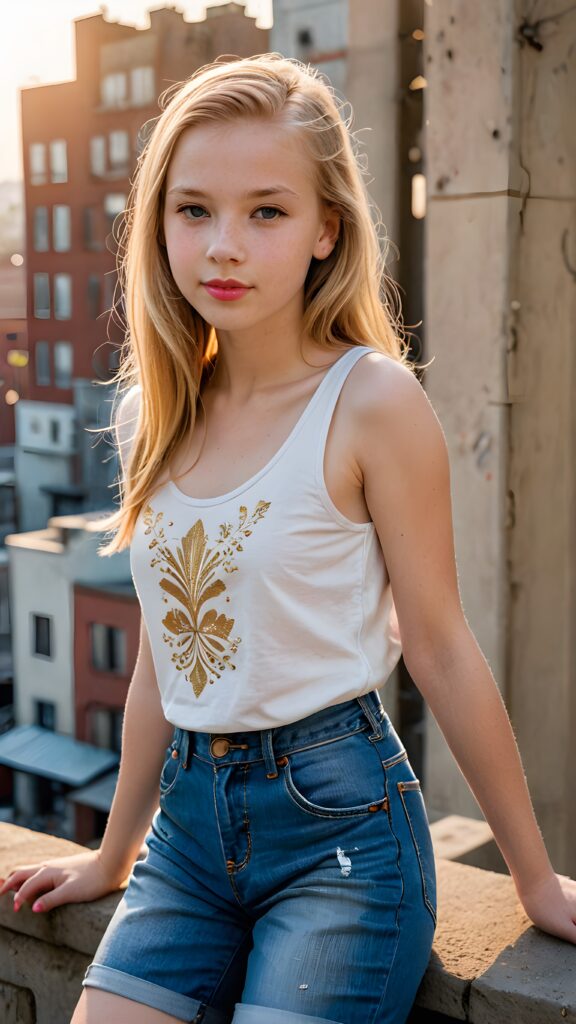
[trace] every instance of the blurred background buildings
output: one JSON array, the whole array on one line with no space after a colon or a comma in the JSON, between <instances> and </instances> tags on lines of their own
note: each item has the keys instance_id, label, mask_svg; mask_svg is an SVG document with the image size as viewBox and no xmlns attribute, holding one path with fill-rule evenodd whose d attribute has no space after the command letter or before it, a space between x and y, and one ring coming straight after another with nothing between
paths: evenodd
<instances>
[{"instance_id":1,"label":"blurred background buildings","mask_svg":"<svg viewBox=\"0 0 576 1024\"><path fill-rule=\"evenodd\" d=\"M152 9L146 30L110 21L103 12L75 20L77 72L74 81L21 89L24 182L0 185L0 619L0 801L6 819L98 846L112 798L120 749L122 713L137 650L139 613L126 552L107 560L96 556L98 514L111 506L118 467L113 449L88 431L109 424L112 392L107 380L117 364L121 331L109 314L115 294L113 221L123 210L146 122L157 115L159 93L220 53L246 55L272 49L316 65L353 107L358 149L368 161L367 186L391 239L388 270L399 286L415 360L432 363L421 378L443 427L450 452L455 538L461 593L466 615L503 693L519 744L535 809L557 871L575 874L576 822L572 811L576 766L570 738L576 728L575 643L575 424L576 140L570 124L576 69L570 54L576 41L576 14L557 1L541 0L537 18L502 0L479 5L415 0L275 0L272 30L259 29L240 3L208 8L205 21L190 23L172 5ZM401 662L381 694L421 779L432 818L454 813L480 818L481 813L440 731Z\"/></svg>"}]
</instances>

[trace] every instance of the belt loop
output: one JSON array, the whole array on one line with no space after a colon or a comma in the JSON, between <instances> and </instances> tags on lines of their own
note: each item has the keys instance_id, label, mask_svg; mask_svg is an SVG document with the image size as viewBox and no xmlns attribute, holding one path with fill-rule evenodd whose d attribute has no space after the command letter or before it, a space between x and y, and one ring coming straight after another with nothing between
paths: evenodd
<instances>
[{"instance_id":1,"label":"belt loop","mask_svg":"<svg viewBox=\"0 0 576 1024\"><path fill-rule=\"evenodd\" d=\"M368 737L372 741L376 741L383 738L383 726L382 717L383 708L377 691L371 691L370 693L356 698L373 729L373 733Z\"/></svg>"},{"instance_id":2,"label":"belt loop","mask_svg":"<svg viewBox=\"0 0 576 1024\"><path fill-rule=\"evenodd\" d=\"M185 770L188 766L189 744L189 734L188 730L184 728L180 728L179 744L178 745L181 755L182 766Z\"/></svg>"},{"instance_id":3,"label":"belt loop","mask_svg":"<svg viewBox=\"0 0 576 1024\"><path fill-rule=\"evenodd\" d=\"M266 777L270 779L278 777L278 773L274 755L272 740L272 729L266 729L261 731L262 754L263 754L266 772Z\"/></svg>"}]
</instances>

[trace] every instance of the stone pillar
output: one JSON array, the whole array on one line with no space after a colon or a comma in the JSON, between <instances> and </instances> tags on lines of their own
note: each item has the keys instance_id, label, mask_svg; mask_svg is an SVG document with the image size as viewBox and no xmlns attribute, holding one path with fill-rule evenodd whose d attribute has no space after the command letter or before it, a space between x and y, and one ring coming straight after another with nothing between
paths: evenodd
<instances>
[{"instance_id":1,"label":"stone pillar","mask_svg":"<svg viewBox=\"0 0 576 1024\"><path fill-rule=\"evenodd\" d=\"M570 55L576 43L576 13L550 0L539 2L536 15L528 3L490 0L478 5L445 0L426 5L427 233L426 256L426 359L434 358L423 382L445 431L450 454L455 537L461 595L466 616L502 690L516 734L536 812L556 870L570 873L576 866L576 825L572 812L576 762L569 738L576 726L574 601L575 597L575 370L573 340L576 305L576 143L571 124L576 66ZM481 812L430 712L426 799L435 809L481 817Z\"/></svg>"},{"instance_id":2,"label":"stone pillar","mask_svg":"<svg viewBox=\"0 0 576 1024\"><path fill-rule=\"evenodd\" d=\"M508 672L508 703L523 759L537 816L557 871L576 876L576 503L576 137L574 113L576 94L576 11L569 4L540 0L529 22L520 6L515 21L526 41L519 51L517 110L519 121L519 151L524 170L522 207L515 224L516 267L507 359L510 419L508 495L510 636Z\"/></svg>"}]
</instances>

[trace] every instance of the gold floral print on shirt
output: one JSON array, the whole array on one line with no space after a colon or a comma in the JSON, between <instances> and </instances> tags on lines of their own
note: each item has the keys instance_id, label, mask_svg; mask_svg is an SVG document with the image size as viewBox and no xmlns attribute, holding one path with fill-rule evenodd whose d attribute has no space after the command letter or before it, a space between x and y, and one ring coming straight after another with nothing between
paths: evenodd
<instances>
[{"instance_id":1,"label":"gold floral print on shirt","mask_svg":"<svg viewBox=\"0 0 576 1024\"><path fill-rule=\"evenodd\" d=\"M226 668L236 669L230 658L238 649L242 638L230 636L235 621L213 607L202 612L203 605L223 595L226 589L225 583L216 575L219 568L230 574L239 568L233 561L235 554L243 551L242 540L250 536L254 525L266 514L271 502L259 501L250 516L246 506L240 506L238 527L228 522L220 525L218 539L212 547L208 547L208 539L201 519L196 521L173 552L167 542L162 524L164 512L155 513L150 503L143 508L144 534L153 536L148 546L156 552L150 563L151 567L158 565L164 576L160 581L160 588L177 601L180 607L171 607L162 622L167 631L162 638L175 652L170 656L178 669L184 670L186 679L191 683L195 696L199 697L208 683L213 683ZM168 604L168 598L164 596L163 601Z\"/></svg>"}]
</instances>

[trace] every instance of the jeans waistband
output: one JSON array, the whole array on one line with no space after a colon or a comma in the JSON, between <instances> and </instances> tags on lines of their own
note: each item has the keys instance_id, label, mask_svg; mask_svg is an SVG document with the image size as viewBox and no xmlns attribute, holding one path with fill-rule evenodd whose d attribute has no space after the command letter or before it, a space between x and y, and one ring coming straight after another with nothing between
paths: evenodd
<instances>
[{"instance_id":1,"label":"jeans waistband","mask_svg":"<svg viewBox=\"0 0 576 1024\"><path fill-rule=\"evenodd\" d=\"M277 760L289 753L326 743L358 731L370 729L369 738L374 741L384 738L388 729L390 720L382 704L378 691L374 690L362 696L324 709L293 723L273 728L253 731L226 733L205 733L175 727L172 748L178 751L183 768L187 768L193 753L217 766L264 761L268 778L276 778L278 774Z\"/></svg>"}]
</instances>

